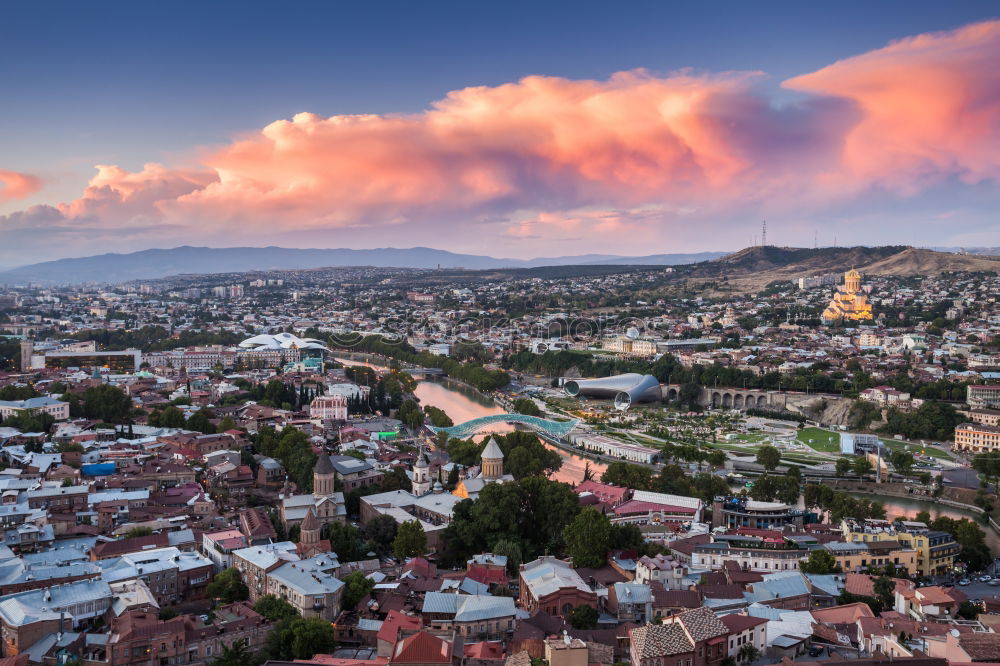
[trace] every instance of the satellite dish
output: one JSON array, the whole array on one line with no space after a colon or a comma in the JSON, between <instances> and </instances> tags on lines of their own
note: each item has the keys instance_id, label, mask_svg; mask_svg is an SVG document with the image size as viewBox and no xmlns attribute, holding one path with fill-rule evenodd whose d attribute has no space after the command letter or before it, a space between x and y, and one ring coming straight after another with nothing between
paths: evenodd
<instances>
[{"instance_id":1,"label":"satellite dish","mask_svg":"<svg viewBox=\"0 0 1000 666\"><path fill-rule=\"evenodd\" d=\"M626 337L633 339L637 339L640 334L639 330L635 327L630 327L626 332Z\"/></svg>"}]
</instances>

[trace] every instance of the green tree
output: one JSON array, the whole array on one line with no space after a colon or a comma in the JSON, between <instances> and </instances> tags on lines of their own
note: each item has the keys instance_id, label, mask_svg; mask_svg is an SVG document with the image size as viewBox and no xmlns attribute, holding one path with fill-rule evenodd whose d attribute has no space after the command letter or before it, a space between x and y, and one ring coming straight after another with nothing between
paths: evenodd
<instances>
[{"instance_id":1,"label":"green tree","mask_svg":"<svg viewBox=\"0 0 1000 666\"><path fill-rule=\"evenodd\" d=\"M912 453L900 450L893 450L889 456L889 461L893 466L897 472L903 475L910 475L914 461L914 457Z\"/></svg>"},{"instance_id":2,"label":"green tree","mask_svg":"<svg viewBox=\"0 0 1000 666\"><path fill-rule=\"evenodd\" d=\"M160 427L180 429L185 427L186 423L183 413L180 409L172 405L161 411L158 421Z\"/></svg>"},{"instance_id":3,"label":"green tree","mask_svg":"<svg viewBox=\"0 0 1000 666\"><path fill-rule=\"evenodd\" d=\"M835 556L829 551L824 548L820 548L810 552L809 556L801 562L800 569L803 573L812 574L831 574L838 570L838 567Z\"/></svg>"},{"instance_id":4,"label":"green tree","mask_svg":"<svg viewBox=\"0 0 1000 666\"><path fill-rule=\"evenodd\" d=\"M226 432L228 431L237 429L237 425L231 416L227 414L220 421L216 429L220 433Z\"/></svg>"},{"instance_id":5,"label":"green tree","mask_svg":"<svg viewBox=\"0 0 1000 666\"><path fill-rule=\"evenodd\" d=\"M844 477L851 473L853 469L853 464L851 459L846 457L839 457L836 461L835 465L836 467L836 475L839 477Z\"/></svg>"},{"instance_id":6,"label":"green tree","mask_svg":"<svg viewBox=\"0 0 1000 666\"><path fill-rule=\"evenodd\" d=\"M571 610L568 615L567 619L573 629L580 630L587 630L596 627L599 616L597 610L591 606L587 605L579 605Z\"/></svg>"},{"instance_id":7,"label":"green tree","mask_svg":"<svg viewBox=\"0 0 1000 666\"><path fill-rule=\"evenodd\" d=\"M240 572L235 568L231 567L219 573L208 585L206 589L207 595L211 598L219 599L226 604L248 599L249 591L247 587L241 579Z\"/></svg>"},{"instance_id":8,"label":"green tree","mask_svg":"<svg viewBox=\"0 0 1000 666\"><path fill-rule=\"evenodd\" d=\"M956 613L961 619L970 620L975 620L983 610L980 606L969 601L962 601Z\"/></svg>"},{"instance_id":9,"label":"green tree","mask_svg":"<svg viewBox=\"0 0 1000 666\"><path fill-rule=\"evenodd\" d=\"M365 537L376 544L379 551L383 554L389 552L396 537L399 526L396 520L391 516L380 514L369 521L364 527L363 532Z\"/></svg>"},{"instance_id":10,"label":"green tree","mask_svg":"<svg viewBox=\"0 0 1000 666\"><path fill-rule=\"evenodd\" d=\"M873 589L876 597L882 604L883 608L892 608L894 605L894 597L895 581L887 576L883 575L875 579L873 583Z\"/></svg>"},{"instance_id":11,"label":"green tree","mask_svg":"<svg viewBox=\"0 0 1000 666\"><path fill-rule=\"evenodd\" d=\"M424 414L419 405L413 399L408 399L403 401L398 410L397 416L411 431L415 431L423 425L424 421Z\"/></svg>"},{"instance_id":12,"label":"green tree","mask_svg":"<svg viewBox=\"0 0 1000 666\"><path fill-rule=\"evenodd\" d=\"M609 463L600 481L609 484L635 490L651 490L653 483L653 471L647 467L617 461Z\"/></svg>"},{"instance_id":13,"label":"green tree","mask_svg":"<svg viewBox=\"0 0 1000 666\"><path fill-rule=\"evenodd\" d=\"M345 584L343 591L341 604L343 609L348 611L353 610L362 599L371 592L374 587L374 582L368 578L360 571L354 571L342 579Z\"/></svg>"},{"instance_id":14,"label":"green tree","mask_svg":"<svg viewBox=\"0 0 1000 666\"><path fill-rule=\"evenodd\" d=\"M399 526L397 533L392 543L393 552L401 560L410 557L414 557L422 555L427 551L427 542L426 535L418 521L412 521L406 521Z\"/></svg>"},{"instance_id":15,"label":"green tree","mask_svg":"<svg viewBox=\"0 0 1000 666\"><path fill-rule=\"evenodd\" d=\"M540 417L542 416L542 412L533 399L527 398L516 398L513 403L513 410L514 412L526 415Z\"/></svg>"},{"instance_id":16,"label":"green tree","mask_svg":"<svg viewBox=\"0 0 1000 666\"><path fill-rule=\"evenodd\" d=\"M854 473L860 476L864 476L871 473L873 470L872 462L866 456L862 455L854 459L852 466Z\"/></svg>"},{"instance_id":17,"label":"green tree","mask_svg":"<svg viewBox=\"0 0 1000 666\"><path fill-rule=\"evenodd\" d=\"M760 650L751 643L746 643L738 650L737 657L740 663L751 663L757 660L761 655Z\"/></svg>"},{"instance_id":18,"label":"green tree","mask_svg":"<svg viewBox=\"0 0 1000 666\"><path fill-rule=\"evenodd\" d=\"M316 654L332 653L336 646L332 624L321 618L306 618L296 617L281 620L272 628L265 645L265 652L269 660L288 661L309 659Z\"/></svg>"},{"instance_id":19,"label":"green tree","mask_svg":"<svg viewBox=\"0 0 1000 666\"><path fill-rule=\"evenodd\" d=\"M212 415L210 411L205 409L200 409L188 418L186 424L186 429L207 434L211 434L215 432L215 427L211 424L210 419Z\"/></svg>"},{"instance_id":20,"label":"green tree","mask_svg":"<svg viewBox=\"0 0 1000 666\"><path fill-rule=\"evenodd\" d=\"M611 540L611 527L607 518L591 507L586 507L579 512L573 521L566 527L564 535L568 554L572 557L574 565L578 567L600 567L605 563Z\"/></svg>"},{"instance_id":21,"label":"green tree","mask_svg":"<svg viewBox=\"0 0 1000 666\"><path fill-rule=\"evenodd\" d=\"M216 666L246 666L253 662L253 655L249 649L246 639L239 639L233 641L228 645L223 644L222 649L218 656L211 662Z\"/></svg>"},{"instance_id":22,"label":"green tree","mask_svg":"<svg viewBox=\"0 0 1000 666\"><path fill-rule=\"evenodd\" d=\"M271 594L260 597L253 607L256 612L273 622L277 622L283 619L297 617L298 613L294 607L285 600Z\"/></svg>"},{"instance_id":23,"label":"green tree","mask_svg":"<svg viewBox=\"0 0 1000 666\"><path fill-rule=\"evenodd\" d=\"M769 445L765 445L758 448L756 458L756 462L764 467L766 470L771 471L777 467L781 459L780 451L774 447Z\"/></svg>"},{"instance_id":24,"label":"green tree","mask_svg":"<svg viewBox=\"0 0 1000 666\"><path fill-rule=\"evenodd\" d=\"M132 538L149 536L153 534L153 530L151 528L143 526L132 528L125 533L124 538Z\"/></svg>"}]
</instances>

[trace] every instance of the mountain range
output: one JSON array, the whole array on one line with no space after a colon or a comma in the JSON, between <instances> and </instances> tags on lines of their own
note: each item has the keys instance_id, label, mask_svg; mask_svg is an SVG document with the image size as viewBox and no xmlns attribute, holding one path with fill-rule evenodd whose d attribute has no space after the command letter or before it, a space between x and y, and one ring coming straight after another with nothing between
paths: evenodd
<instances>
[{"instance_id":1,"label":"mountain range","mask_svg":"<svg viewBox=\"0 0 1000 666\"><path fill-rule=\"evenodd\" d=\"M715 252L623 256L596 254L525 259L515 259L456 253L426 247L363 249L302 249L275 247L248 247L214 248L185 246L167 249L152 249L123 254L107 254L42 262L0 272L0 284L53 284L108 283L155 279L182 274L205 274L352 266L479 270L582 266L677 266L684 277L709 279L724 276L744 281L749 288L769 281L789 279L822 272L839 272L852 265L866 273L904 275L935 274L944 271L995 271L1000 269L1000 258L986 254L994 248L981 248L964 253L901 246L798 248L772 246L750 247L733 253Z\"/></svg>"},{"instance_id":2,"label":"mountain range","mask_svg":"<svg viewBox=\"0 0 1000 666\"><path fill-rule=\"evenodd\" d=\"M705 261L724 256L725 252L709 252L689 254L662 254L634 257L599 254L538 258L524 260L455 253L426 247L362 249L303 249L275 247L245 247L217 248L183 246L169 249L152 249L122 254L114 253L78 258L69 258L38 263L0 272L0 283L11 284L38 283L42 284L115 283L144 279L154 279L181 274L202 274L349 266L395 267L404 268L462 268L480 270L485 269L577 265L681 265Z\"/></svg>"}]
</instances>

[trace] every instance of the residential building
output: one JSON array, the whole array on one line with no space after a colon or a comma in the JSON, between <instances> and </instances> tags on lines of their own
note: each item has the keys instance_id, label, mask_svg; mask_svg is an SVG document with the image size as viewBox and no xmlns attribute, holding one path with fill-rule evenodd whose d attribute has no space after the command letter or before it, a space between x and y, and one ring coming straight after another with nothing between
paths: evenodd
<instances>
[{"instance_id":1,"label":"residential building","mask_svg":"<svg viewBox=\"0 0 1000 666\"><path fill-rule=\"evenodd\" d=\"M10 401L0 400L0 421L25 413L45 413L50 415L57 421L63 421L69 418L69 403L60 401L49 397L43 396L20 400Z\"/></svg>"},{"instance_id":2,"label":"residential building","mask_svg":"<svg viewBox=\"0 0 1000 666\"><path fill-rule=\"evenodd\" d=\"M687 588L684 579L688 572L688 567L684 564L670 555L658 554L652 557L645 555L636 560L635 582L645 584L658 584L668 590L681 590Z\"/></svg>"},{"instance_id":3,"label":"residential building","mask_svg":"<svg viewBox=\"0 0 1000 666\"><path fill-rule=\"evenodd\" d=\"M487 595L469 595L430 591L425 594L421 615L426 625L439 630L453 630L469 642L483 640L505 640L515 628L516 609L512 598Z\"/></svg>"},{"instance_id":4,"label":"residential building","mask_svg":"<svg viewBox=\"0 0 1000 666\"><path fill-rule=\"evenodd\" d=\"M976 454L1000 450L1000 425L990 425L983 423L968 422L957 425L954 434L954 449Z\"/></svg>"},{"instance_id":5,"label":"residential building","mask_svg":"<svg viewBox=\"0 0 1000 666\"><path fill-rule=\"evenodd\" d=\"M582 605L597 607L597 597L595 593L572 567L570 563L551 556L543 556L533 561L521 565L519 577L520 587L519 604L531 613L541 609L553 616L565 617L573 608Z\"/></svg>"},{"instance_id":6,"label":"residential building","mask_svg":"<svg viewBox=\"0 0 1000 666\"><path fill-rule=\"evenodd\" d=\"M630 633L630 666L717 666L728 656L728 641L729 629L709 608L698 608L678 615L662 618L662 624L651 624L633 629Z\"/></svg>"},{"instance_id":7,"label":"residential building","mask_svg":"<svg viewBox=\"0 0 1000 666\"><path fill-rule=\"evenodd\" d=\"M750 663L746 656L752 652L746 646L752 646L759 655L764 655L767 647L767 631L768 619L735 613L722 615L719 619L726 627L729 633L727 655L739 664Z\"/></svg>"}]
</instances>

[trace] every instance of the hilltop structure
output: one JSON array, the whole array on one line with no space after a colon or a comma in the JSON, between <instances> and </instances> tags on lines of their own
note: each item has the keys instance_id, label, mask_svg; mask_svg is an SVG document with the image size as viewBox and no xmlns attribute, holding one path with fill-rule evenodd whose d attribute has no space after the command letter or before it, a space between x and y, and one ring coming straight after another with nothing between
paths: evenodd
<instances>
[{"instance_id":1,"label":"hilltop structure","mask_svg":"<svg viewBox=\"0 0 1000 666\"><path fill-rule=\"evenodd\" d=\"M862 275L853 268L845 274L844 284L837 289L830 303L821 316L825 324L847 320L854 321L869 321L873 319L872 306L868 301L867 294L862 291L861 281Z\"/></svg>"}]
</instances>

